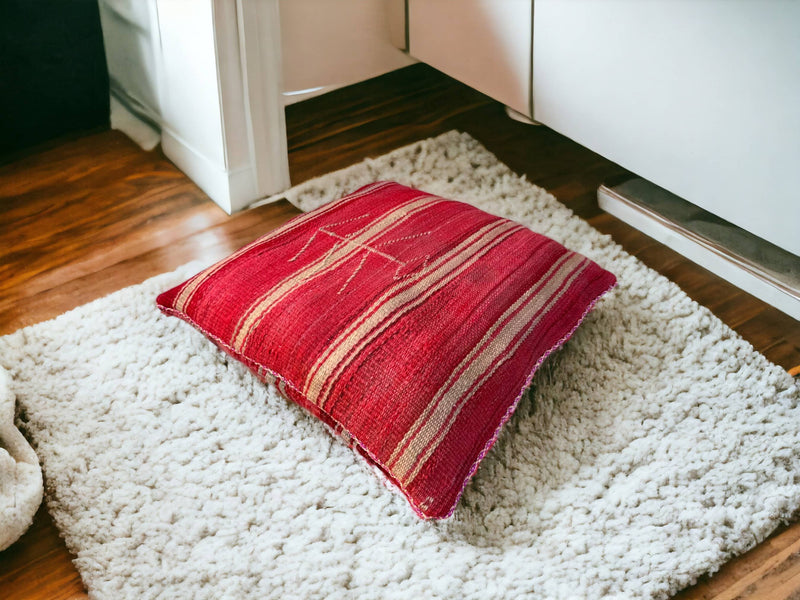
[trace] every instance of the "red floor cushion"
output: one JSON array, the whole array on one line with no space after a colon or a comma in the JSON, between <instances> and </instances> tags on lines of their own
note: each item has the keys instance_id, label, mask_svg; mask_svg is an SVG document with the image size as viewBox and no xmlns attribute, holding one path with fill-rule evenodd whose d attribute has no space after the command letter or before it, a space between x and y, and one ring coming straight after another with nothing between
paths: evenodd
<instances>
[{"instance_id":1,"label":"red floor cushion","mask_svg":"<svg viewBox=\"0 0 800 600\"><path fill-rule=\"evenodd\" d=\"M615 277L592 261L519 224L464 204L390 182L379 182L296 218L157 298L161 311L187 320L223 349L330 427L386 475L401 491L422 518L443 518L452 514L464 489L515 408L540 363L566 341L598 299L616 283Z\"/></svg>"}]
</instances>

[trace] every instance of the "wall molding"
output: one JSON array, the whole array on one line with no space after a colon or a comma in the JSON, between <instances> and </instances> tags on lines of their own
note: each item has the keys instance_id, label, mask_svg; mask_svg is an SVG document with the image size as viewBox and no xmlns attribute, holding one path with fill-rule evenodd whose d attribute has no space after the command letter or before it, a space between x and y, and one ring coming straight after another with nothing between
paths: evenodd
<instances>
[{"instance_id":1,"label":"wall molding","mask_svg":"<svg viewBox=\"0 0 800 600\"><path fill-rule=\"evenodd\" d=\"M288 157L282 95L280 26L278 0L208 0L186 3L179 0L157 0L161 38L162 147L166 156L188 175L222 208L230 214L289 187ZM190 10L195 12L189 18L185 13Z\"/></svg>"}]
</instances>

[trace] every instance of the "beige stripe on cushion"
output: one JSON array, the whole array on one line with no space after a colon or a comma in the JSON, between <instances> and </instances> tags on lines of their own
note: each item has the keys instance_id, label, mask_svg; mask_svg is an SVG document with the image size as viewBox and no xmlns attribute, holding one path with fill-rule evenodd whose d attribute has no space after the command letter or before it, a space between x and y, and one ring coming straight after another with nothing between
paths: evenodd
<instances>
[{"instance_id":1,"label":"beige stripe on cushion","mask_svg":"<svg viewBox=\"0 0 800 600\"><path fill-rule=\"evenodd\" d=\"M506 322L493 340L487 335L477 347L482 347L482 352L469 363L454 383L449 381L440 391L433 403L435 407L425 419L419 419L414 428L419 430L393 464L393 473L405 486L410 484L447 434L455 421L461 409L476 392L519 347L545 316L550 308L555 304L589 263L584 257L571 253L544 287L537 291L532 287L526 294L523 308L509 319L510 311L500 319ZM519 338L512 348L510 344L527 328L527 333Z\"/></svg>"},{"instance_id":2,"label":"beige stripe on cushion","mask_svg":"<svg viewBox=\"0 0 800 600\"><path fill-rule=\"evenodd\" d=\"M400 282L389 289L364 312L366 316L341 333L317 361L310 371L303 389L304 395L312 402L324 408L331 385L357 355L371 342L406 313L422 303L512 234L523 229L519 224L499 219L488 224L422 270L417 281L412 283Z\"/></svg>"},{"instance_id":3,"label":"beige stripe on cushion","mask_svg":"<svg viewBox=\"0 0 800 600\"><path fill-rule=\"evenodd\" d=\"M485 353L486 347L495 336L498 329L505 325L510 316L519 310L537 291L539 282L546 281L570 256L565 253L541 276L537 282L531 285L529 289L504 311L487 331L482 338L462 360L416 420L412 427L410 427L389 458L386 464L391 467L399 458L404 451L410 439L415 436L429 419L432 413L445 393L450 392L454 384L480 353Z\"/></svg>"},{"instance_id":4,"label":"beige stripe on cushion","mask_svg":"<svg viewBox=\"0 0 800 600\"><path fill-rule=\"evenodd\" d=\"M440 202L440 200L431 200L428 196L417 198L399 206L366 226L356 236L345 241L337 242L328 253L290 275L256 300L243 314L233 334L231 345L236 349L242 352L250 335L270 310L289 294L300 286L332 271L358 252L363 251L365 245L388 232L416 213L423 211Z\"/></svg>"},{"instance_id":5,"label":"beige stripe on cushion","mask_svg":"<svg viewBox=\"0 0 800 600\"><path fill-rule=\"evenodd\" d=\"M339 207L343 204L360 198L390 184L390 182L382 182L370 186L358 193L341 198L309 213L302 214L262 237L252 244L248 244L231 255L200 273L183 287L174 302L174 308L179 311L184 312L191 301L198 287L225 266L236 260L240 255L253 249L272 241L277 238L290 232L299 227L319 218L334 209Z\"/></svg>"}]
</instances>

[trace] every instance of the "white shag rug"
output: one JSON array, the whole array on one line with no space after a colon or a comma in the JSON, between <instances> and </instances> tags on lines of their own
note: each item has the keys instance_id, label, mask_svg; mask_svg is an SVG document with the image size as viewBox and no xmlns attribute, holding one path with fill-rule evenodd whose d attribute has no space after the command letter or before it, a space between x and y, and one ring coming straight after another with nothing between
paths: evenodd
<instances>
[{"instance_id":1,"label":"white shag rug","mask_svg":"<svg viewBox=\"0 0 800 600\"><path fill-rule=\"evenodd\" d=\"M563 349L549 359L468 488L452 520L421 522L399 495L384 487L358 457L319 423L263 385L181 320L160 315L154 303L156 295L201 268L195 264L124 290L46 322L0 338L0 364L11 372L20 412L18 422L34 442L46 474L46 500L93 598L561 598L665 598L758 543L800 507L800 386L679 289L572 214L547 193L515 175L469 136L452 132L298 186L287 196L306 210L376 179L391 179L473 204L524 223L593 259L616 274L620 285L602 300Z\"/></svg>"}]
</instances>

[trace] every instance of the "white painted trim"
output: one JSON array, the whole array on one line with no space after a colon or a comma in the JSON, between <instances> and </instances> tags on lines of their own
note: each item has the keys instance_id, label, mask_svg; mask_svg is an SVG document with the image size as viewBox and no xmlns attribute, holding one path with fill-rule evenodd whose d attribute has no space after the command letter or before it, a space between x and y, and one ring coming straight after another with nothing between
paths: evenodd
<instances>
[{"instance_id":1,"label":"white painted trim","mask_svg":"<svg viewBox=\"0 0 800 600\"><path fill-rule=\"evenodd\" d=\"M222 152L225 170L230 169L230 132L226 132L226 112L233 112L234 98L225 98L234 91L241 93L241 73L230 73L230 65L237 65L236 61L231 61L226 54L227 46L231 46L232 51L238 44L238 33L236 39L231 29L230 17L226 12L226 8L233 10L233 5L223 0L211 0L211 8L213 28L213 41L215 64L216 89L218 96L217 101L219 105L219 126L223 143ZM240 104L241 100L237 98L236 104ZM229 84L223 77L228 77Z\"/></svg>"},{"instance_id":2,"label":"white painted trim","mask_svg":"<svg viewBox=\"0 0 800 600\"><path fill-rule=\"evenodd\" d=\"M162 34L172 36L169 44L161 44L161 59L170 63L170 70L162 69L162 120L164 153L221 207L230 214L289 187L288 155L282 97L280 31L278 0L208 0L177 4L177 0L157 0ZM207 73L204 85L192 85L192 73ZM183 21L193 9L199 19ZM201 22L205 27L188 30L192 22ZM185 51L185 44L192 44L197 51ZM188 119L184 111L194 111Z\"/></svg>"},{"instance_id":3,"label":"white painted trim","mask_svg":"<svg viewBox=\"0 0 800 600\"><path fill-rule=\"evenodd\" d=\"M257 193L263 198L288 188L290 184L283 93L279 7L278 0L237 0L241 66L245 92L248 140L253 160Z\"/></svg>"},{"instance_id":4,"label":"white painted trim","mask_svg":"<svg viewBox=\"0 0 800 600\"><path fill-rule=\"evenodd\" d=\"M230 200L237 197L253 197L255 193L255 185L252 177L253 171L251 165L245 165L233 170L224 168L187 143L181 136L171 129L163 127L161 141L163 153L227 213L231 214L239 209L232 204Z\"/></svg>"},{"instance_id":5,"label":"white painted trim","mask_svg":"<svg viewBox=\"0 0 800 600\"><path fill-rule=\"evenodd\" d=\"M800 321L800 298L796 297L764 279L756 276L733 258L719 253L712 248L681 234L623 200L611 189L601 186L597 191L599 207L618 218L740 288L794 318Z\"/></svg>"}]
</instances>

